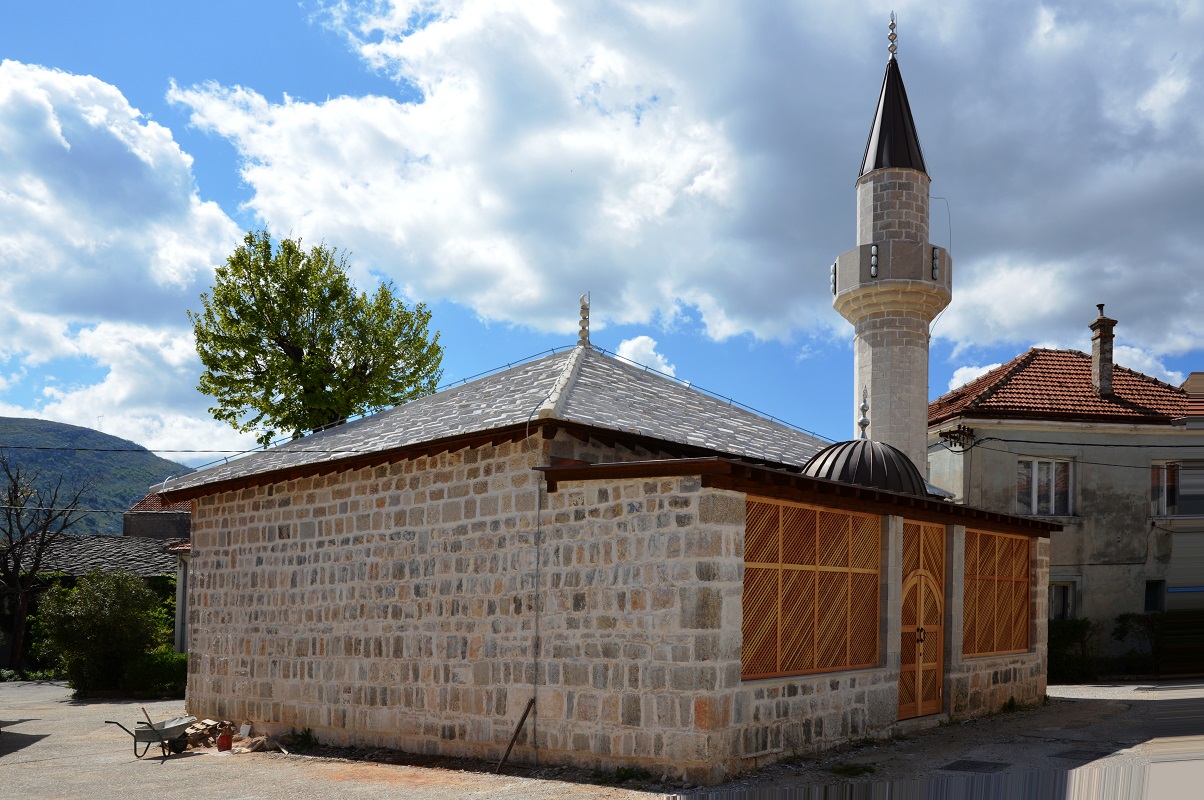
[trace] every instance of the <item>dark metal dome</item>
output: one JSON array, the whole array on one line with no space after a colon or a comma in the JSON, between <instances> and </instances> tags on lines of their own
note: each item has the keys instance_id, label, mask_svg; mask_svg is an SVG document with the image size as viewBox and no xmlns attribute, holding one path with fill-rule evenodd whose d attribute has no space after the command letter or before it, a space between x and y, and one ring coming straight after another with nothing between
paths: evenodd
<instances>
[{"instance_id":1,"label":"dark metal dome","mask_svg":"<svg viewBox=\"0 0 1204 800\"><path fill-rule=\"evenodd\" d=\"M927 497L926 483L917 468L905 454L891 445L866 439L859 439L833 444L822 450L810 459L802 471L807 476L853 484L873 489L922 497Z\"/></svg>"}]
</instances>

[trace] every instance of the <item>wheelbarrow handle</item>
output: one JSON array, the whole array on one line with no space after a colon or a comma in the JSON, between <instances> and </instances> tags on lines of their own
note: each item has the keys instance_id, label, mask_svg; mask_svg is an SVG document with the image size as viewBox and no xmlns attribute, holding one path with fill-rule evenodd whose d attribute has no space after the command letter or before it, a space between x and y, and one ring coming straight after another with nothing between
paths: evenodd
<instances>
[{"instance_id":1,"label":"wheelbarrow handle","mask_svg":"<svg viewBox=\"0 0 1204 800\"><path fill-rule=\"evenodd\" d=\"M128 734L136 738L135 734L119 722L106 720L104 724L113 724L118 726Z\"/></svg>"}]
</instances>

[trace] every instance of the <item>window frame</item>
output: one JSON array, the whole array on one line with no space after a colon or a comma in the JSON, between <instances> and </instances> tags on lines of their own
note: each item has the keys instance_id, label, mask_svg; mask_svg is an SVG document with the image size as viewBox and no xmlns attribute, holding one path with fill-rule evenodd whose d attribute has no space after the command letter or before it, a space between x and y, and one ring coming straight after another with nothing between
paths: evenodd
<instances>
[{"instance_id":1,"label":"window frame","mask_svg":"<svg viewBox=\"0 0 1204 800\"><path fill-rule=\"evenodd\" d=\"M1155 461L1151 463L1151 515L1157 517L1193 517L1204 516L1204 461L1176 459L1172 460ZM1179 510L1184 501L1184 472L1190 477L1187 482L1190 486L1198 481L1201 485L1194 491L1189 490L1187 494L1189 503L1201 503L1201 508L1195 511L1185 513Z\"/></svg>"},{"instance_id":2,"label":"window frame","mask_svg":"<svg viewBox=\"0 0 1204 800\"><path fill-rule=\"evenodd\" d=\"M1016 472L1016 505L1018 514L1026 516L1053 517L1074 516L1076 507L1075 496L1077 487L1075 463L1073 458L1055 457L1018 456ZM1057 487L1059 466L1065 466L1066 472L1065 509L1059 508L1057 501L1060 495ZM1026 505L1021 505L1021 469L1024 464L1030 465L1027 477L1029 484L1029 499ZM1048 465L1048 477L1044 479L1048 493L1049 511L1041 512L1042 465Z\"/></svg>"},{"instance_id":3,"label":"window frame","mask_svg":"<svg viewBox=\"0 0 1204 800\"><path fill-rule=\"evenodd\" d=\"M1053 621L1076 619L1078 615L1078 588L1077 581L1071 580L1050 580L1048 587L1049 594L1048 613L1048 619ZM1064 589L1066 596L1066 613L1062 616L1055 616L1054 612L1055 606L1054 597L1056 589Z\"/></svg>"},{"instance_id":4,"label":"window frame","mask_svg":"<svg viewBox=\"0 0 1204 800\"><path fill-rule=\"evenodd\" d=\"M963 627L962 656L967 659L1029 653L1034 651L1033 627L1034 601L1032 594L1034 564L1031 537L994 531L967 528L963 562ZM1021 598L1023 631L1021 637L1025 643L1021 648L997 647L1001 643L999 611L1009 611L1008 596L1001 596L1000 588L1013 586L1017 590L1012 596ZM1022 540L1023 577L1007 575L1005 565L995 556L1002 543L1012 544L1017 540ZM983 626L990 622L990 647L980 649ZM992 539L989 547L985 547L987 538ZM988 601L984 608L980 599Z\"/></svg>"},{"instance_id":5,"label":"window frame","mask_svg":"<svg viewBox=\"0 0 1204 800\"><path fill-rule=\"evenodd\" d=\"M746 522L744 556L743 607L741 627L744 640L741 658L741 681L750 681L794 676L817 675L880 667L882 662L881 578L882 574L882 515L794 502L751 495L746 497ZM800 574L805 572L813 573L814 604L810 609L811 630L816 633L812 662L818 664L827 653L821 653L818 639L819 621L824 615L819 574L844 574L847 578L845 597L843 647L850 658L854 647L854 630L856 626L853 591L854 576L873 577L873 657L863 662L834 663L800 669L783 669L783 640L798 632L785 630L783 608L785 574ZM824 532L818 515L842 516L849 519L846 564L840 567L822 563L806 564L784 558L785 513L789 509L816 514L816 561L822 562L818 537ZM761 573L762 578L775 573L776 593L772 613L762 617L766 628L774 628L774 670L751 671L756 663L749 664L749 611L752 606L749 594L753 573ZM753 555L749 540L748 520L752 518L751 507L754 503L774 507L778 516L776 561L759 560ZM853 518L873 527L873 567L856 565L853 555ZM807 629L806 620L799 619L802 631ZM860 549L863 555L870 551Z\"/></svg>"}]
</instances>

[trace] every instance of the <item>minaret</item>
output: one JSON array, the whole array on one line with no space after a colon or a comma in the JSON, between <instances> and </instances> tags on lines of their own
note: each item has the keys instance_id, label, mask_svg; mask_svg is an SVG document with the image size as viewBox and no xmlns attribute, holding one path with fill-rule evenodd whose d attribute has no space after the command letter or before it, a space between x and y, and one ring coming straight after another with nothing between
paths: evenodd
<instances>
[{"instance_id":1,"label":"minaret","mask_svg":"<svg viewBox=\"0 0 1204 800\"><path fill-rule=\"evenodd\" d=\"M889 444L904 452L924 474L926 467L929 324L951 301L951 260L946 250L929 243L929 179L896 57L895 19L891 14L888 63L874 120L857 182L857 247L841 255L833 265L831 286L836 310L855 326L854 408L865 392L872 412L868 438Z\"/></svg>"}]
</instances>

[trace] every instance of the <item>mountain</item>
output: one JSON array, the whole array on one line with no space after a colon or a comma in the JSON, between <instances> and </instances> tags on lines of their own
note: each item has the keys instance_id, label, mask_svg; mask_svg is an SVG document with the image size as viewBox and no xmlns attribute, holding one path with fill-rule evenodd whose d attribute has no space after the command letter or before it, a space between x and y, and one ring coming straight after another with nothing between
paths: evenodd
<instances>
[{"instance_id":1,"label":"mountain","mask_svg":"<svg viewBox=\"0 0 1204 800\"><path fill-rule=\"evenodd\" d=\"M43 479L56 480L60 474L65 476L62 493L67 493L84 480L95 484L81 499L80 508L104 510L109 513L88 513L68 530L75 534L105 534L120 535L122 531L122 513L148 492L152 484L162 483L168 476L177 476L193 471L188 467L157 456L135 443L87 428L36 419L0 417L0 453L11 463L20 464L24 470L41 470Z\"/></svg>"}]
</instances>

